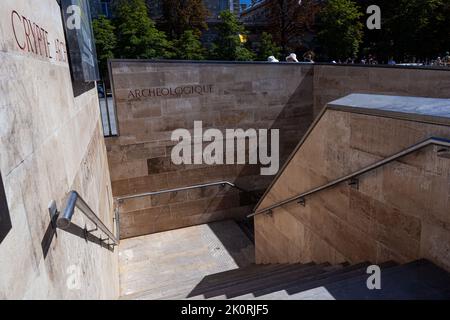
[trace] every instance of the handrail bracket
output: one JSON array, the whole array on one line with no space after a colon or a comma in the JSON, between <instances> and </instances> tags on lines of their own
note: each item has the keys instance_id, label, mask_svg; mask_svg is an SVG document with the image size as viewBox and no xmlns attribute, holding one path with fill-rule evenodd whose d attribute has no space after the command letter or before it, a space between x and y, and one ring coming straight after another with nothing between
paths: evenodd
<instances>
[{"instance_id":1,"label":"handrail bracket","mask_svg":"<svg viewBox=\"0 0 450 320\"><path fill-rule=\"evenodd\" d=\"M348 185L354 189L358 190L359 188L359 179L355 177L349 180Z\"/></svg>"},{"instance_id":2,"label":"handrail bracket","mask_svg":"<svg viewBox=\"0 0 450 320\"><path fill-rule=\"evenodd\" d=\"M303 197L302 197L298 199L298 204L299 204L304 207L306 206L306 199Z\"/></svg>"}]
</instances>

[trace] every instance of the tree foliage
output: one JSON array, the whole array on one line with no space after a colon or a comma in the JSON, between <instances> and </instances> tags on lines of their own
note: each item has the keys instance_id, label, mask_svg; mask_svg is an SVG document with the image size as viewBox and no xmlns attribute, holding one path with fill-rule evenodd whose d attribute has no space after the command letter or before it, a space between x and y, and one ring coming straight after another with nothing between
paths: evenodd
<instances>
[{"instance_id":1,"label":"tree foliage","mask_svg":"<svg viewBox=\"0 0 450 320\"><path fill-rule=\"evenodd\" d=\"M277 58L278 60L280 57L281 49L273 40L273 38L271 34L266 32L261 33L260 42L260 46L258 52L258 60L262 61L266 61L269 56L273 56Z\"/></svg>"},{"instance_id":2,"label":"tree foliage","mask_svg":"<svg viewBox=\"0 0 450 320\"><path fill-rule=\"evenodd\" d=\"M222 60L252 61L255 57L254 53L245 46L245 41L247 33L244 27L232 12L225 10L220 13L219 16L220 23L217 28L217 36L212 46L211 52L213 59Z\"/></svg>"},{"instance_id":3,"label":"tree foliage","mask_svg":"<svg viewBox=\"0 0 450 320\"><path fill-rule=\"evenodd\" d=\"M180 38L174 41L174 48L176 52L176 58L184 60L204 60L206 52L202 45L198 35L194 31L190 30L185 30Z\"/></svg>"},{"instance_id":4,"label":"tree foliage","mask_svg":"<svg viewBox=\"0 0 450 320\"><path fill-rule=\"evenodd\" d=\"M118 47L118 56L125 58L141 58L145 59L152 58L169 58L173 55L170 42L166 38L165 34L157 29L154 22L149 17L144 0L118 0L116 4L115 11L116 16L115 23L117 31Z\"/></svg>"},{"instance_id":5,"label":"tree foliage","mask_svg":"<svg viewBox=\"0 0 450 320\"><path fill-rule=\"evenodd\" d=\"M414 57L419 59L434 58L438 55L450 50L450 1L446 0L400 0L396 1L388 0L379 0L377 3L381 9L382 23L381 30L365 32L364 47L367 51L376 53L382 60L387 61L392 55L397 61L410 60ZM359 0L360 5L364 8L373 3L370 0Z\"/></svg>"},{"instance_id":6,"label":"tree foliage","mask_svg":"<svg viewBox=\"0 0 450 320\"><path fill-rule=\"evenodd\" d=\"M356 3L350 0L329 0L324 8L319 15L319 26L318 39L321 46L327 56L334 59L344 59L358 55L360 45L362 41L363 31L363 25L360 20L362 16L359 8Z\"/></svg>"},{"instance_id":7,"label":"tree foliage","mask_svg":"<svg viewBox=\"0 0 450 320\"><path fill-rule=\"evenodd\" d=\"M187 30L192 30L198 35L200 35L201 31L208 29L206 21L209 14L209 12L205 6L203 0L162 0L163 14L165 22L168 26L169 35L173 38L178 38Z\"/></svg>"},{"instance_id":8,"label":"tree foliage","mask_svg":"<svg viewBox=\"0 0 450 320\"><path fill-rule=\"evenodd\" d=\"M97 55L101 77L105 78L107 71L107 60L114 58L114 53L117 44L117 40L114 32L115 28L111 22L104 16L100 16L96 19L94 19L92 24L95 40Z\"/></svg>"},{"instance_id":9,"label":"tree foliage","mask_svg":"<svg viewBox=\"0 0 450 320\"><path fill-rule=\"evenodd\" d=\"M281 46L283 53L305 49L310 49L311 43L307 43L305 36L309 33L314 33L317 13L321 10L322 6L321 2L316 0L305 0L301 1L297 0L268 0L263 4L266 6L269 13L268 21L270 29L270 33L275 36L275 41Z\"/></svg>"}]
</instances>

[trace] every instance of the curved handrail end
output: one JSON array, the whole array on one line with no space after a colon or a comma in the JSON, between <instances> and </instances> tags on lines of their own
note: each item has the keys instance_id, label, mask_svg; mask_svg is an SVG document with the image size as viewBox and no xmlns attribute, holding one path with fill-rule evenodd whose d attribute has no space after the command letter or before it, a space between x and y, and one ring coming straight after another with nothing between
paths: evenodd
<instances>
[{"instance_id":1,"label":"curved handrail end","mask_svg":"<svg viewBox=\"0 0 450 320\"><path fill-rule=\"evenodd\" d=\"M59 228L64 229L68 228L71 222L79 195L77 192L72 190L73 191L70 191L67 199L67 203L65 208L64 211L61 216L59 216L56 223Z\"/></svg>"}]
</instances>

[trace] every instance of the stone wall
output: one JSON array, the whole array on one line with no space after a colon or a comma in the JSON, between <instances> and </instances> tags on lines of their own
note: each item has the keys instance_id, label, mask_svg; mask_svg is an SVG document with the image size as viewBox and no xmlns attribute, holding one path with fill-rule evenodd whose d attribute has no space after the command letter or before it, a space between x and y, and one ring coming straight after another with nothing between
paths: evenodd
<instances>
[{"instance_id":1,"label":"stone wall","mask_svg":"<svg viewBox=\"0 0 450 320\"><path fill-rule=\"evenodd\" d=\"M120 137L107 139L108 156L114 196L120 196L223 180L228 180L249 191L257 193L265 189L272 177L260 175L259 165L173 165L170 158L171 150L175 143L171 139L172 130L185 128L191 131L195 121L203 121L203 129L216 128L223 132L227 129L280 129L280 162L284 161L312 122L313 110L312 100L313 78L311 66L232 63L189 63L137 61L111 61L111 66ZM234 190L213 187L133 200L128 200L121 204L121 237L127 237L228 218L239 219L250 213L255 201L252 195ZM199 93L187 91L179 95L174 92L191 85L199 86Z\"/></svg>"},{"instance_id":2,"label":"stone wall","mask_svg":"<svg viewBox=\"0 0 450 320\"><path fill-rule=\"evenodd\" d=\"M450 159L437 156L438 147L430 146L359 177L359 188L351 187L346 183L307 197L305 206L294 203L275 209L272 215L261 214L255 217L256 258L258 263L330 262L337 263L346 261L354 263L365 261L380 263L389 260L405 262L420 258L427 258L450 271ZM429 121L418 121L402 119L329 109L323 115L281 173L259 205L259 209L317 187L362 168L432 136L450 139L450 126Z\"/></svg>"},{"instance_id":3,"label":"stone wall","mask_svg":"<svg viewBox=\"0 0 450 320\"><path fill-rule=\"evenodd\" d=\"M65 198L68 191L77 190L108 227L113 230L113 208L110 177L108 171L106 150L102 134L97 93L95 89L74 98L64 42L64 36L59 5L55 0L21 0L2 0L0 11L0 129L0 168L13 227L0 244L0 299L112 299L118 297L118 279L117 250L112 252L93 242L87 242L82 236L82 229L86 225L91 227L80 212L76 212L73 221L81 233L58 230L54 233L47 208L51 200L55 200L60 211L65 205ZM33 34L29 28L37 25L40 29Z\"/></svg>"},{"instance_id":4,"label":"stone wall","mask_svg":"<svg viewBox=\"0 0 450 320\"><path fill-rule=\"evenodd\" d=\"M380 66L351 66L329 65L316 65L314 68L314 113L316 117L325 105L329 102L352 93L365 93L423 97L448 98L450 90L450 71L445 69L441 70L437 69L420 69Z\"/></svg>"}]
</instances>

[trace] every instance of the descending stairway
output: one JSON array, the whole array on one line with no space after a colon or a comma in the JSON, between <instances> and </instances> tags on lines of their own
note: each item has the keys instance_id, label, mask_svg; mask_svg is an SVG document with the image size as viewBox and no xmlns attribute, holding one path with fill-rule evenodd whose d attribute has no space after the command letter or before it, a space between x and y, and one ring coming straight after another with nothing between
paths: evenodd
<instances>
[{"instance_id":1,"label":"descending stairway","mask_svg":"<svg viewBox=\"0 0 450 320\"><path fill-rule=\"evenodd\" d=\"M187 298L192 299L249 299L306 300L379 299L402 299L406 300L423 299L450 299L450 275L427 260L420 260L402 265L398 265L392 261L380 265L382 272L382 290L369 290L366 283L369 276L366 271L370 263L362 263L354 265L305 264L283 265L253 266L236 271L227 272L213 276L203 281L193 290ZM167 299L182 299L182 296L172 296Z\"/></svg>"},{"instance_id":2,"label":"descending stairway","mask_svg":"<svg viewBox=\"0 0 450 320\"><path fill-rule=\"evenodd\" d=\"M401 265L391 262L381 264L381 290L369 290L366 284L369 274L366 273L369 262L350 265L345 263L334 265L323 263L257 265L253 263L253 244L234 221L225 221L124 240L120 247L121 272L120 276L122 299L282 299L286 300L319 299L450 299L450 274L426 260L420 260Z\"/></svg>"}]
</instances>

